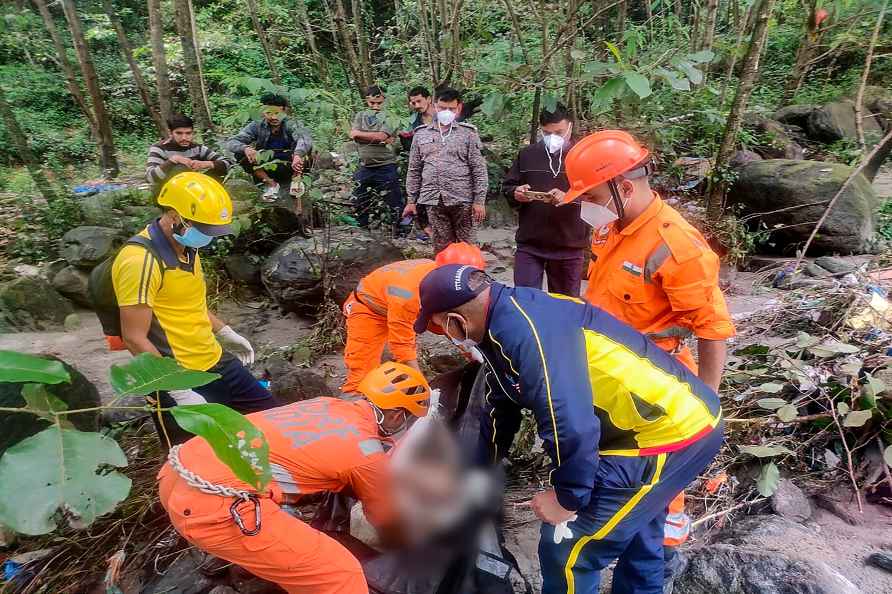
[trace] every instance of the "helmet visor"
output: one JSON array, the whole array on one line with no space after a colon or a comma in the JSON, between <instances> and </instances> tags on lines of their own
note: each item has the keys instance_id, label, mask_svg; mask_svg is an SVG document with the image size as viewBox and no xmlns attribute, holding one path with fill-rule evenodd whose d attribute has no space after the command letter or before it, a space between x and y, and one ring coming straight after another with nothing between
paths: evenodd
<instances>
[{"instance_id":1,"label":"helmet visor","mask_svg":"<svg viewBox=\"0 0 892 594\"><path fill-rule=\"evenodd\" d=\"M212 225L187 219L189 224L197 229L206 235L213 237L218 237L233 234L233 232L231 224Z\"/></svg>"}]
</instances>

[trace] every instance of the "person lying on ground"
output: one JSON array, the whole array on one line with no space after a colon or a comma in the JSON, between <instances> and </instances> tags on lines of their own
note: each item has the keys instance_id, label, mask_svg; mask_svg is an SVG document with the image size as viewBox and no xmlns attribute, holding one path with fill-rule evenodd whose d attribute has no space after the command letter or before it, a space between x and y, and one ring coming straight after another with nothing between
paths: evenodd
<instances>
[{"instance_id":1,"label":"person lying on ground","mask_svg":"<svg viewBox=\"0 0 892 594\"><path fill-rule=\"evenodd\" d=\"M264 195L267 200L275 200L280 191L280 186L290 187L293 179L301 176L307 159L312 151L313 145L310 133L302 124L288 115L289 105L287 99L279 95L268 93L260 98L262 120L251 122L225 143L226 149L232 153L237 163L259 184L263 184L266 188ZM264 160L260 158L260 151L272 151L271 158ZM263 162L277 162L264 168Z\"/></svg>"},{"instance_id":2,"label":"person lying on ground","mask_svg":"<svg viewBox=\"0 0 892 594\"><path fill-rule=\"evenodd\" d=\"M480 458L494 463L506 457L521 423L523 408L532 410L544 449L551 461L550 488L532 497L532 508L542 521L539 548L544 594L571 592L598 594L601 570L617 559L612 588L614 594L662 593L665 576L663 542L667 505L712 462L723 442L722 410L717 394L686 367L643 335L604 311L575 298L548 294L533 288L514 288L492 281L483 271L470 266L449 265L433 269L420 285L421 312L414 328L419 334L434 326L487 367L488 397L481 417Z\"/></svg>"},{"instance_id":3,"label":"person lying on ground","mask_svg":"<svg viewBox=\"0 0 892 594\"><path fill-rule=\"evenodd\" d=\"M213 238L232 234L233 202L221 184L208 176L194 172L184 172L172 177L162 187L156 202L164 213L138 234L148 245L129 242L116 256L112 266L111 277L120 313L121 338L126 348L134 355L150 353L174 358L179 365L187 369L221 374L219 379L200 387L160 393L160 407L167 408L179 404L220 403L244 413L267 409L279 405L271 393L262 387L247 368L254 360L254 350L250 343L208 309L205 280L199 251L210 244ZM184 442L190 435L179 427L167 411L160 418L152 415L165 445Z\"/></svg>"},{"instance_id":4,"label":"person lying on ground","mask_svg":"<svg viewBox=\"0 0 892 594\"><path fill-rule=\"evenodd\" d=\"M456 496L455 468L450 459L438 459L435 448L422 448L424 456L412 457L408 464L391 465L389 452L393 436L406 428L410 419L426 415L431 391L420 372L399 363L385 363L367 375L357 389L361 397L350 400L320 397L249 415L248 419L263 432L268 443L273 480L263 493L238 480L229 468L217 459L207 441L197 437L173 449L159 476L160 499L176 530L197 548L238 565L290 593L339 594L366 594L369 590L359 562L343 545L283 510L282 506L298 504L308 495L349 490L362 504L362 511L384 543L401 543L405 515L438 507Z\"/></svg>"},{"instance_id":5,"label":"person lying on ground","mask_svg":"<svg viewBox=\"0 0 892 594\"><path fill-rule=\"evenodd\" d=\"M420 309L419 296L419 284L426 274L438 266L449 263L464 263L483 268L485 264L481 251L475 246L463 243L456 243L449 246L437 255L436 262L425 258L395 262L376 269L360 280L356 288L344 303L342 308L346 319L347 338L344 353L347 376L341 390L346 393L354 392L364 377L380 363L385 343L389 346L392 356L401 362L418 370L415 335L413 325Z\"/></svg>"},{"instance_id":6,"label":"person lying on ground","mask_svg":"<svg viewBox=\"0 0 892 594\"><path fill-rule=\"evenodd\" d=\"M231 165L225 158L205 145L194 143L194 124L192 119L182 114L176 114L166 121L170 135L165 139L150 146L146 166L145 176L152 188L152 195L156 196L164 182L178 173L185 171L194 171L207 174L222 182Z\"/></svg>"}]
</instances>

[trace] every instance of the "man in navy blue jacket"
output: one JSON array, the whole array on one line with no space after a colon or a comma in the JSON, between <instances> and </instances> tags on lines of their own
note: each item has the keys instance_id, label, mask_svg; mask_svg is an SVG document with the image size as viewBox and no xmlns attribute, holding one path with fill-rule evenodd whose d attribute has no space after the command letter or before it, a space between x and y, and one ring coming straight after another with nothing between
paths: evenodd
<instances>
[{"instance_id":1,"label":"man in navy blue jacket","mask_svg":"<svg viewBox=\"0 0 892 594\"><path fill-rule=\"evenodd\" d=\"M512 288L491 281L483 271L469 266L449 265L433 270L421 283L421 311L415 327L417 333L430 329L445 333L457 346L487 365L488 393L480 445L493 462L506 456L519 426L523 407L533 411L546 453L552 458L551 488L534 496L531 506L543 522L539 548L544 593L598 593L600 570L619 557L613 580L614 594L655 594L664 591L663 528L668 503L712 461L722 442L721 407L717 395L685 367L637 331L578 299L527 288Z\"/></svg>"}]
</instances>

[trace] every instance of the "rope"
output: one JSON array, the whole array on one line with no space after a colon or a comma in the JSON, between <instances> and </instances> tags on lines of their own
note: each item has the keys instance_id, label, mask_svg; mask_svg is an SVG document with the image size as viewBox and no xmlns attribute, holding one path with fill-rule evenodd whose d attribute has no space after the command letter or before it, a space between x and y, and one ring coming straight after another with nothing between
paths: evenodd
<instances>
[{"instance_id":1,"label":"rope","mask_svg":"<svg viewBox=\"0 0 892 594\"><path fill-rule=\"evenodd\" d=\"M179 458L179 452L182 445L176 445L171 448L168 455L168 461L173 469L186 481L189 486L196 488L205 493L227 497L232 497L240 499L247 502L251 496L248 492L223 485L215 484L208 481L186 468L181 462Z\"/></svg>"}]
</instances>

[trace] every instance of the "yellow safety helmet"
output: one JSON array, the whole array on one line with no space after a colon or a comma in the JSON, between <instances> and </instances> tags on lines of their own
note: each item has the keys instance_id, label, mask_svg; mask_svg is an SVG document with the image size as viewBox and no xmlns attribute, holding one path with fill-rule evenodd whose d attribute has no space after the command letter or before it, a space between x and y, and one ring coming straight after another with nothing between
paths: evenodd
<instances>
[{"instance_id":1,"label":"yellow safety helmet","mask_svg":"<svg viewBox=\"0 0 892 594\"><path fill-rule=\"evenodd\" d=\"M402 363L386 362L368 373L358 386L358 391L381 410L401 408L406 410L415 417L422 417L427 413L430 397L430 388L426 380L421 372Z\"/></svg>"},{"instance_id":2,"label":"yellow safety helmet","mask_svg":"<svg viewBox=\"0 0 892 594\"><path fill-rule=\"evenodd\" d=\"M157 201L160 206L174 209L182 218L187 220L200 231L209 236L216 237L233 233L231 228L233 209L231 198L222 184L209 176L195 172L182 172L172 177L163 185Z\"/></svg>"}]
</instances>

